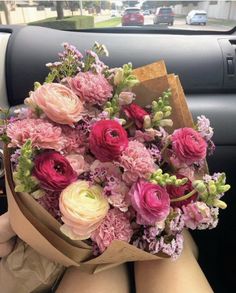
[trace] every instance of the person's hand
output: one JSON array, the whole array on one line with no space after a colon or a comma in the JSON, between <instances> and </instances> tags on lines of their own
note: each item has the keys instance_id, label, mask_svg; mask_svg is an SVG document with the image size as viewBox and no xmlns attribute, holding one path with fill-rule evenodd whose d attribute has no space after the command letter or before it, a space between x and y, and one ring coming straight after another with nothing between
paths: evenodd
<instances>
[{"instance_id":1,"label":"person's hand","mask_svg":"<svg viewBox=\"0 0 236 293\"><path fill-rule=\"evenodd\" d=\"M0 258L7 255L13 250L15 243L15 239L13 238L15 235L15 234L10 225L8 212L0 216Z\"/></svg>"}]
</instances>

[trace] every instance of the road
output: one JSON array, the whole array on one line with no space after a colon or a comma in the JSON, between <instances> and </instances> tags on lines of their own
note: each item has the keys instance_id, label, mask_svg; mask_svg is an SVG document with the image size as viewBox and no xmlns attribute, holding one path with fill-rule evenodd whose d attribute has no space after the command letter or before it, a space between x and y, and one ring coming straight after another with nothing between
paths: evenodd
<instances>
[{"instance_id":1,"label":"road","mask_svg":"<svg viewBox=\"0 0 236 293\"><path fill-rule=\"evenodd\" d=\"M211 24L205 25L207 26L201 25L187 25L185 22L185 18L175 18L174 25L172 26L168 26L167 24L163 24L155 25L155 27L160 28L167 28L167 27L171 29L180 29L199 30L209 30L226 31L232 29L232 27L230 26L221 25L219 19L219 23ZM148 15L144 16L144 25L152 25L153 27L153 15ZM117 25L120 26L122 25Z\"/></svg>"},{"instance_id":2,"label":"road","mask_svg":"<svg viewBox=\"0 0 236 293\"><path fill-rule=\"evenodd\" d=\"M229 30L233 27L229 26L221 25L219 19L219 24L209 24L205 26L203 25L187 25L185 21L185 18L175 18L174 25L172 26L168 26L169 28L182 29L201 30ZM148 15L150 16L145 16L145 25L153 25L153 15ZM159 24L158 27L167 27L167 24Z\"/></svg>"}]
</instances>

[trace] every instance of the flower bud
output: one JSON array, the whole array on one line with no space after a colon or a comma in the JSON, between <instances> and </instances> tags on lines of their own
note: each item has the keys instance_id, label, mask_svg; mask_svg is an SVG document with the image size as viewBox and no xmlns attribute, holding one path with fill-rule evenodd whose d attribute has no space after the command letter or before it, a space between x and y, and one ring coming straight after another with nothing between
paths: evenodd
<instances>
[{"instance_id":1,"label":"flower bud","mask_svg":"<svg viewBox=\"0 0 236 293\"><path fill-rule=\"evenodd\" d=\"M204 183L200 180L196 180L193 182L193 186L195 190L196 189L199 193L202 193L206 191L206 187Z\"/></svg>"},{"instance_id":2,"label":"flower bud","mask_svg":"<svg viewBox=\"0 0 236 293\"><path fill-rule=\"evenodd\" d=\"M153 122L155 122L161 120L163 117L163 112L159 111L157 112L156 112L153 118Z\"/></svg>"},{"instance_id":3,"label":"flower bud","mask_svg":"<svg viewBox=\"0 0 236 293\"><path fill-rule=\"evenodd\" d=\"M173 121L170 119L164 119L160 121L160 126L165 127L172 127L173 125Z\"/></svg>"},{"instance_id":4,"label":"flower bud","mask_svg":"<svg viewBox=\"0 0 236 293\"><path fill-rule=\"evenodd\" d=\"M228 206L227 205L224 201L217 199L215 199L213 203L213 206L218 207L222 209L224 209Z\"/></svg>"},{"instance_id":5,"label":"flower bud","mask_svg":"<svg viewBox=\"0 0 236 293\"><path fill-rule=\"evenodd\" d=\"M145 115L144 118L143 128L146 129L151 127L151 119L149 115Z\"/></svg>"},{"instance_id":6,"label":"flower bud","mask_svg":"<svg viewBox=\"0 0 236 293\"><path fill-rule=\"evenodd\" d=\"M124 76L124 70L122 68L118 68L116 71L114 78L114 83L115 85L119 85L123 80Z\"/></svg>"}]
</instances>

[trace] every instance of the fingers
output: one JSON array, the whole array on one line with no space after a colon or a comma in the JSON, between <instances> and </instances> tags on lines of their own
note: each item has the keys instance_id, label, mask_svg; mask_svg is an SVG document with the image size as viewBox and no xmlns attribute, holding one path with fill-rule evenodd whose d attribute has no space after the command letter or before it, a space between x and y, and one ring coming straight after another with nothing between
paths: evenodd
<instances>
[{"instance_id":1,"label":"fingers","mask_svg":"<svg viewBox=\"0 0 236 293\"><path fill-rule=\"evenodd\" d=\"M11 253L14 248L15 243L15 239L9 239L11 240L6 241L8 242L0 243L0 258L5 256Z\"/></svg>"},{"instance_id":2,"label":"fingers","mask_svg":"<svg viewBox=\"0 0 236 293\"><path fill-rule=\"evenodd\" d=\"M3 243L7 241L12 238L15 234L10 225L9 217L9 213L8 212L0 216L0 243Z\"/></svg>"}]
</instances>

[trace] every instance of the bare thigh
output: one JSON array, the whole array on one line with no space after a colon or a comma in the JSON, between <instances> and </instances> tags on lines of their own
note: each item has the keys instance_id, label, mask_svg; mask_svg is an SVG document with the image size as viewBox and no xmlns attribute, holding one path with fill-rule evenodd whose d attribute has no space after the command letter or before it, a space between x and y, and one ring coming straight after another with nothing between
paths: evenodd
<instances>
[{"instance_id":1,"label":"bare thigh","mask_svg":"<svg viewBox=\"0 0 236 293\"><path fill-rule=\"evenodd\" d=\"M130 291L129 277L128 275L127 266L124 264L101 272L96 274L89 274L81 271L75 268L69 268L66 272L56 292L57 293L129 293Z\"/></svg>"},{"instance_id":2,"label":"bare thigh","mask_svg":"<svg viewBox=\"0 0 236 293\"><path fill-rule=\"evenodd\" d=\"M182 293L211 293L213 292L209 284L195 258L192 250L189 236L185 234L185 246L182 254L177 261L166 260L162 260L142 262L135 262L135 273L136 293Z\"/></svg>"}]
</instances>

